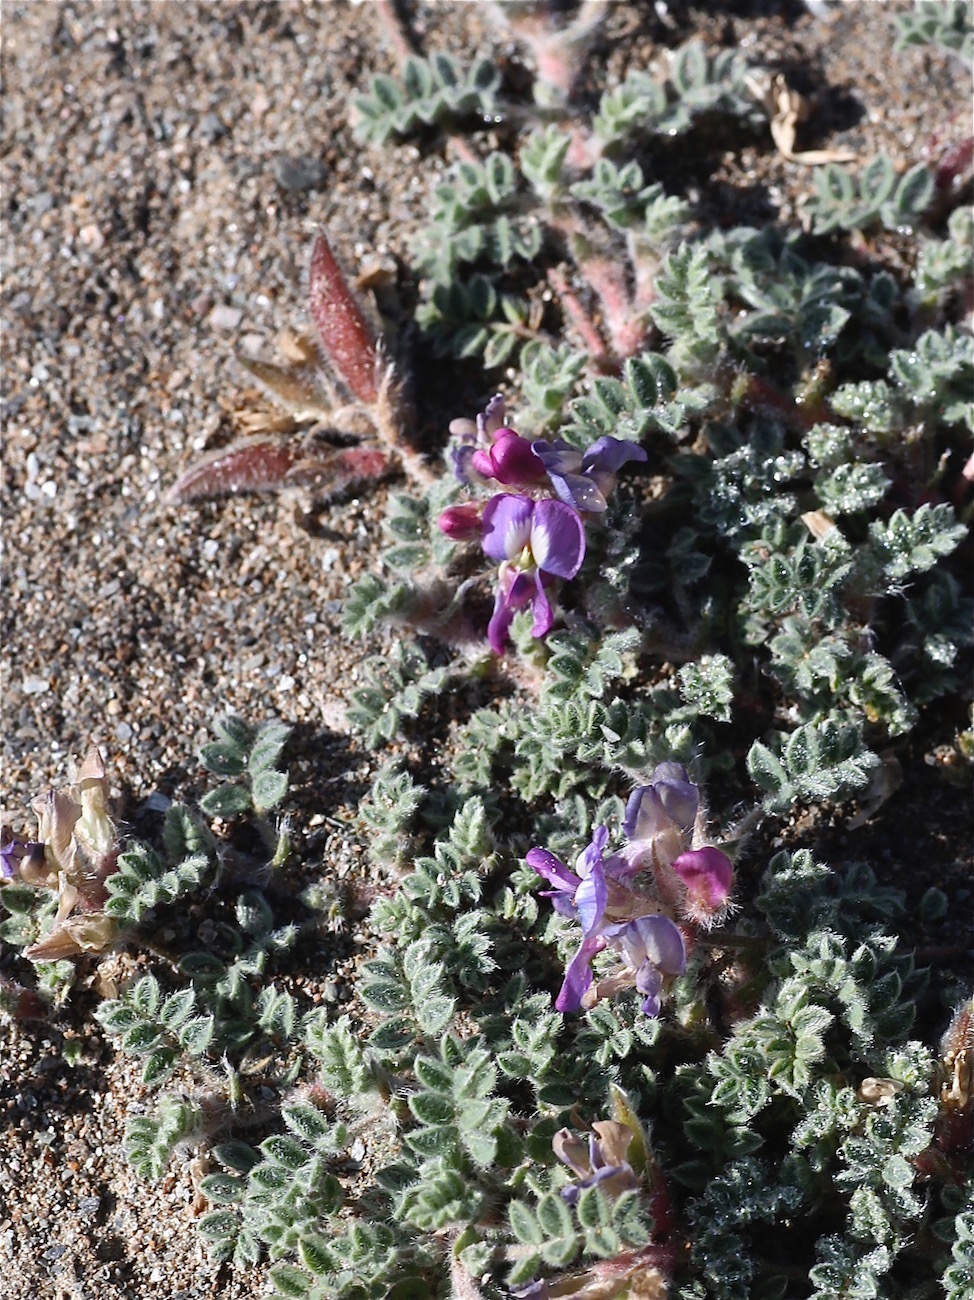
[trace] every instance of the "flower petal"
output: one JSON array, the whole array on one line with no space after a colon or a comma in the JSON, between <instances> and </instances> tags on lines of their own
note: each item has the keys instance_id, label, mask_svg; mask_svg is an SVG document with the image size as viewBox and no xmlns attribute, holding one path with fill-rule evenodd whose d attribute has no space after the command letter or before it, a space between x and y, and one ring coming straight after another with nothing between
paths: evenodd
<instances>
[{"instance_id":1,"label":"flower petal","mask_svg":"<svg viewBox=\"0 0 974 1300\"><path fill-rule=\"evenodd\" d=\"M662 914L654 914L640 917L633 923L638 929L647 960L663 972L671 974L682 974L686 967L686 954L682 934L674 922Z\"/></svg>"},{"instance_id":2,"label":"flower petal","mask_svg":"<svg viewBox=\"0 0 974 1300\"><path fill-rule=\"evenodd\" d=\"M494 654L503 655L506 644L510 625L513 619L514 610L507 601L507 594L503 585L499 585L496 593L494 610L487 628L488 641Z\"/></svg>"},{"instance_id":3,"label":"flower petal","mask_svg":"<svg viewBox=\"0 0 974 1300\"><path fill-rule=\"evenodd\" d=\"M622 949L630 966L638 971L646 960L668 974L682 974L686 963L685 948L681 932L672 920L658 912L639 917L632 921L608 927L603 932L613 947Z\"/></svg>"},{"instance_id":4,"label":"flower petal","mask_svg":"<svg viewBox=\"0 0 974 1300\"><path fill-rule=\"evenodd\" d=\"M581 511L592 513L603 513L607 508L607 502L602 485L597 483L591 477L570 474L562 475L550 474L551 482L558 497L567 504Z\"/></svg>"},{"instance_id":5,"label":"flower petal","mask_svg":"<svg viewBox=\"0 0 974 1300\"><path fill-rule=\"evenodd\" d=\"M540 569L563 578L574 578L581 566L585 553L585 531L581 518L577 511L560 501L547 499L537 502L531 519L530 536L531 551Z\"/></svg>"},{"instance_id":6,"label":"flower petal","mask_svg":"<svg viewBox=\"0 0 974 1300\"><path fill-rule=\"evenodd\" d=\"M563 475L580 473L582 464L582 454L563 440L557 439L551 442L541 438L532 443L532 449L549 474Z\"/></svg>"},{"instance_id":7,"label":"flower petal","mask_svg":"<svg viewBox=\"0 0 974 1300\"><path fill-rule=\"evenodd\" d=\"M589 878L583 881L576 892L574 901L583 933L587 936L596 932L602 921L608 899L608 886L600 866Z\"/></svg>"},{"instance_id":8,"label":"flower petal","mask_svg":"<svg viewBox=\"0 0 974 1300\"><path fill-rule=\"evenodd\" d=\"M545 468L527 440L511 430L504 429L500 431L488 454L490 469L484 471L479 459L484 453L474 454L474 465L483 472L490 474L504 485L513 486L535 484L545 477Z\"/></svg>"},{"instance_id":9,"label":"flower petal","mask_svg":"<svg viewBox=\"0 0 974 1300\"><path fill-rule=\"evenodd\" d=\"M545 879L560 889L574 893L581 883L580 878L547 849L536 847L528 851L525 860L529 866Z\"/></svg>"},{"instance_id":10,"label":"flower petal","mask_svg":"<svg viewBox=\"0 0 974 1300\"><path fill-rule=\"evenodd\" d=\"M606 472L614 475L622 465L632 461L646 462L647 454L644 448L632 442L606 435L600 438L587 449L582 458L581 473L588 474L595 472Z\"/></svg>"},{"instance_id":11,"label":"flower petal","mask_svg":"<svg viewBox=\"0 0 974 1300\"><path fill-rule=\"evenodd\" d=\"M490 399L482 413L477 416L476 426L479 434L491 438L504 425L505 413L505 400L503 394L497 393Z\"/></svg>"},{"instance_id":12,"label":"flower petal","mask_svg":"<svg viewBox=\"0 0 974 1300\"><path fill-rule=\"evenodd\" d=\"M653 785L657 790L665 812L672 822L688 832L692 827L697 816L700 800L699 787L689 779L687 771L683 765L675 762L665 762L657 765L652 778Z\"/></svg>"},{"instance_id":13,"label":"flower petal","mask_svg":"<svg viewBox=\"0 0 974 1300\"><path fill-rule=\"evenodd\" d=\"M652 785L634 788L627 803L623 827L626 838L629 842L648 841L667 827L668 823L658 792Z\"/></svg>"},{"instance_id":14,"label":"flower petal","mask_svg":"<svg viewBox=\"0 0 974 1300\"><path fill-rule=\"evenodd\" d=\"M588 878L592 873L594 869L602 866L602 855L608 840L608 827L599 824L593 831L591 843L579 855L576 861L577 874L583 878Z\"/></svg>"},{"instance_id":15,"label":"flower petal","mask_svg":"<svg viewBox=\"0 0 974 1300\"><path fill-rule=\"evenodd\" d=\"M555 1001L555 1008L560 1012L576 1011L581 1007L582 997L591 985L593 976L590 967L590 960L605 946L605 940L600 936L585 936L575 956L569 964L561 989Z\"/></svg>"},{"instance_id":16,"label":"flower petal","mask_svg":"<svg viewBox=\"0 0 974 1300\"><path fill-rule=\"evenodd\" d=\"M531 606L534 619L532 626L532 636L537 638L544 637L552 627L554 620L554 611L547 595L540 571L534 570L534 588L531 598Z\"/></svg>"},{"instance_id":17,"label":"flower petal","mask_svg":"<svg viewBox=\"0 0 974 1300\"><path fill-rule=\"evenodd\" d=\"M525 496L511 494L497 494L486 504L483 514L483 548L488 557L498 561L510 560L519 556L531 538L532 526L532 516L535 510L535 503Z\"/></svg>"}]
</instances>

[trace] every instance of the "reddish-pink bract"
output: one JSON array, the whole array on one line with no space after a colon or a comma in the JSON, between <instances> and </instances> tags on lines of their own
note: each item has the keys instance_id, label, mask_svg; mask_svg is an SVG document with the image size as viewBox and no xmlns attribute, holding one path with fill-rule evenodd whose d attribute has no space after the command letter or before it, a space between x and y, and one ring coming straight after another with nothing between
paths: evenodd
<instances>
[{"instance_id":1,"label":"reddish-pink bract","mask_svg":"<svg viewBox=\"0 0 974 1300\"><path fill-rule=\"evenodd\" d=\"M380 480L393 470L394 464L389 454L378 448L356 446L345 448L303 446L296 440L256 438L216 451L187 470L169 491L168 499L176 505L234 494L278 491L284 488L310 488L323 497L337 494L357 484Z\"/></svg>"},{"instance_id":2,"label":"reddish-pink bract","mask_svg":"<svg viewBox=\"0 0 974 1300\"><path fill-rule=\"evenodd\" d=\"M375 404L378 396L376 342L360 307L336 261L324 234L319 232L313 245L309 276L309 307L326 353L348 385L355 397L369 405Z\"/></svg>"}]
</instances>

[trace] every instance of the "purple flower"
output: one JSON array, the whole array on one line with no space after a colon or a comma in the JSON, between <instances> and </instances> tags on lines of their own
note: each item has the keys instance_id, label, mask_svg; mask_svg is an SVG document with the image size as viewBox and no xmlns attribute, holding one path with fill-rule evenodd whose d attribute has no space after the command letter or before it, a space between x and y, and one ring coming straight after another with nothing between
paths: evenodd
<instances>
[{"instance_id":1,"label":"purple flower","mask_svg":"<svg viewBox=\"0 0 974 1300\"><path fill-rule=\"evenodd\" d=\"M580 510L593 513L604 512L607 507L607 498L615 488L618 471L625 463L632 461L644 461L648 458L645 450L634 443L604 435L583 453L561 440L554 441L538 440L533 443L533 450L547 472L557 496L564 502Z\"/></svg>"},{"instance_id":2,"label":"purple flower","mask_svg":"<svg viewBox=\"0 0 974 1300\"><path fill-rule=\"evenodd\" d=\"M483 513L483 548L488 557L501 563L495 607L488 629L488 639L494 652L502 655L514 612L530 605L534 619L531 635L542 638L550 629L555 618L546 590L555 577L572 578L577 574L585 555L585 533L581 518L575 510L561 502L547 499L536 502L527 497L511 494L498 494L486 506Z\"/></svg>"},{"instance_id":3,"label":"purple flower","mask_svg":"<svg viewBox=\"0 0 974 1300\"><path fill-rule=\"evenodd\" d=\"M594 830L592 840L576 861L577 872L572 871L548 850L534 847L526 856L526 862L555 888L542 893L551 900L560 915L576 918L582 926L583 938L579 948L567 967L564 981L555 1002L556 1009L563 1012L576 1011L581 1007L584 995L592 983L591 960L606 945L601 933L610 892L610 877L622 874L627 864L617 857L603 858L603 853L608 837L608 829L601 825Z\"/></svg>"},{"instance_id":4,"label":"purple flower","mask_svg":"<svg viewBox=\"0 0 974 1300\"><path fill-rule=\"evenodd\" d=\"M531 849L526 856L526 862L541 876L556 887L544 892L542 896L550 897L556 910L562 915L578 918L585 936L594 933L601 923L608 899L608 886L603 858L603 851L608 838L608 828L600 826L594 830L592 842L577 858L577 873L572 871L548 850L541 848Z\"/></svg>"},{"instance_id":5,"label":"purple flower","mask_svg":"<svg viewBox=\"0 0 974 1300\"><path fill-rule=\"evenodd\" d=\"M625 837L631 842L642 842L651 840L663 832L675 826L685 833L690 831L695 821L699 805L699 788L690 781L685 768L677 762L665 762L657 765L649 785L637 787L628 800L624 824Z\"/></svg>"},{"instance_id":6,"label":"purple flower","mask_svg":"<svg viewBox=\"0 0 974 1300\"><path fill-rule=\"evenodd\" d=\"M580 1009L582 997L592 982L590 959L605 946L598 934L604 918L609 890L602 853L608 838L607 828L599 826L594 830L592 842L577 858L577 873L573 872L548 850L540 848L531 849L526 856L527 864L556 888L543 892L543 896L550 897L556 910L562 915L577 918L583 929L583 939L579 949L568 966L562 987L555 1002L556 1010L571 1011Z\"/></svg>"},{"instance_id":7,"label":"purple flower","mask_svg":"<svg viewBox=\"0 0 974 1300\"><path fill-rule=\"evenodd\" d=\"M686 955L682 935L673 921L660 913L640 917L624 924L608 927L604 933L609 945L623 954L628 964L635 972L635 986L645 996L641 1008L647 1015L658 1016L661 1004L660 997L665 976L683 974L686 966Z\"/></svg>"}]
</instances>

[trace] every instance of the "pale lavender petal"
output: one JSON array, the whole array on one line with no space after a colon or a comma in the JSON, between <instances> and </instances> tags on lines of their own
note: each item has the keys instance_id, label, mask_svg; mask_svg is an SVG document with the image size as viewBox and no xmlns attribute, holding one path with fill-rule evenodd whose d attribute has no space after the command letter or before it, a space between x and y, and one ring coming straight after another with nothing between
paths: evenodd
<instances>
[{"instance_id":1,"label":"pale lavender petal","mask_svg":"<svg viewBox=\"0 0 974 1300\"><path fill-rule=\"evenodd\" d=\"M647 960L642 964L637 972L636 981L637 990L645 995L640 1009L646 1014L652 1017L657 1017L661 1009L662 974L657 967Z\"/></svg>"},{"instance_id":2,"label":"pale lavender petal","mask_svg":"<svg viewBox=\"0 0 974 1300\"><path fill-rule=\"evenodd\" d=\"M561 440L549 441L540 439L532 443L532 449L549 473L561 476L568 474L578 474L582 466L582 453Z\"/></svg>"},{"instance_id":3,"label":"pale lavender petal","mask_svg":"<svg viewBox=\"0 0 974 1300\"><path fill-rule=\"evenodd\" d=\"M485 441L503 427L505 416L505 400L502 394L498 393L493 396L487 404L484 411L477 418L477 430Z\"/></svg>"},{"instance_id":4,"label":"pale lavender petal","mask_svg":"<svg viewBox=\"0 0 974 1300\"><path fill-rule=\"evenodd\" d=\"M577 912L571 897L567 893L557 890L541 891L540 897L549 898L555 911L560 915L570 919L577 919Z\"/></svg>"},{"instance_id":5,"label":"pale lavender petal","mask_svg":"<svg viewBox=\"0 0 974 1300\"><path fill-rule=\"evenodd\" d=\"M607 508L606 487L587 476L566 474L562 475L550 474L552 485L560 500L577 509L592 513L603 513ZM607 490L611 492L611 484Z\"/></svg>"},{"instance_id":6,"label":"pale lavender petal","mask_svg":"<svg viewBox=\"0 0 974 1300\"><path fill-rule=\"evenodd\" d=\"M579 877L586 878L592 874L593 869L602 865L602 854L608 839L608 831L607 827L600 825L593 830L592 841L582 852L576 860L576 866Z\"/></svg>"},{"instance_id":7,"label":"pale lavender petal","mask_svg":"<svg viewBox=\"0 0 974 1300\"><path fill-rule=\"evenodd\" d=\"M651 778L651 783L655 785L660 782L680 782L689 783L688 773L684 765L672 760L657 763Z\"/></svg>"},{"instance_id":8,"label":"pale lavender petal","mask_svg":"<svg viewBox=\"0 0 974 1300\"><path fill-rule=\"evenodd\" d=\"M574 509L560 501L546 499L535 504L530 531L531 551L540 569L563 578L573 578L581 566L585 553L585 533L581 517Z\"/></svg>"},{"instance_id":9,"label":"pale lavender petal","mask_svg":"<svg viewBox=\"0 0 974 1300\"><path fill-rule=\"evenodd\" d=\"M513 559L520 555L531 538L532 528L532 516L535 509L535 503L523 496L510 494L498 494L486 504L483 514L483 547L487 556L497 561Z\"/></svg>"},{"instance_id":10,"label":"pale lavender petal","mask_svg":"<svg viewBox=\"0 0 974 1300\"><path fill-rule=\"evenodd\" d=\"M484 481L484 476L480 474L473 463L476 448L469 442L461 442L450 447L448 453L454 475L459 482L466 484L479 483Z\"/></svg>"},{"instance_id":11,"label":"pale lavender petal","mask_svg":"<svg viewBox=\"0 0 974 1300\"><path fill-rule=\"evenodd\" d=\"M659 913L638 918L633 924L638 931L646 959L661 970L670 974L682 974L686 966L686 958L684 942L680 931L673 921Z\"/></svg>"},{"instance_id":12,"label":"pale lavender petal","mask_svg":"<svg viewBox=\"0 0 974 1300\"><path fill-rule=\"evenodd\" d=\"M597 471L603 471L614 475L622 465L632 461L646 462L648 453L641 446L629 441L604 435L587 449L581 461L581 472L587 474Z\"/></svg>"},{"instance_id":13,"label":"pale lavender petal","mask_svg":"<svg viewBox=\"0 0 974 1300\"><path fill-rule=\"evenodd\" d=\"M512 1291L511 1295L517 1300L551 1300L551 1295L548 1279L539 1279L522 1288Z\"/></svg>"},{"instance_id":14,"label":"pale lavender petal","mask_svg":"<svg viewBox=\"0 0 974 1300\"><path fill-rule=\"evenodd\" d=\"M627 803L623 827L626 838L630 841L645 841L653 838L667 828L669 824L658 793L653 786L641 786L634 789Z\"/></svg>"},{"instance_id":15,"label":"pale lavender petal","mask_svg":"<svg viewBox=\"0 0 974 1300\"><path fill-rule=\"evenodd\" d=\"M671 821L685 830L690 830L696 818L700 800L700 791L696 784L690 781L682 765L674 763L667 763L658 765L653 779L664 810ZM673 770L672 774L660 775L663 768Z\"/></svg>"},{"instance_id":16,"label":"pale lavender petal","mask_svg":"<svg viewBox=\"0 0 974 1300\"><path fill-rule=\"evenodd\" d=\"M673 870L685 883L689 893L698 907L702 907L707 911L717 911L726 904L730 894L733 877L733 866L727 854L713 846L708 846L681 854L671 864Z\"/></svg>"},{"instance_id":17,"label":"pale lavender petal","mask_svg":"<svg viewBox=\"0 0 974 1300\"><path fill-rule=\"evenodd\" d=\"M668 974L680 974L685 968L685 949L681 933L672 920L661 914L655 913L640 917L632 921L607 927L602 932L614 948L622 950L630 966L636 971L647 960Z\"/></svg>"},{"instance_id":18,"label":"pale lavender petal","mask_svg":"<svg viewBox=\"0 0 974 1300\"><path fill-rule=\"evenodd\" d=\"M529 850L525 860L529 866L550 883L574 894L582 880L547 849L537 847Z\"/></svg>"},{"instance_id":19,"label":"pale lavender petal","mask_svg":"<svg viewBox=\"0 0 974 1300\"><path fill-rule=\"evenodd\" d=\"M568 967L561 989L555 1001L555 1008L560 1012L575 1011L581 1007L582 998L591 985L593 977L590 967L591 958L604 948L605 940L600 936L586 936Z\"/></svg>"},{"instance_id":20,"label":"pale lavender petal","mask_svg":"<svg viewBox=\"0 0 974 1300\"><path fill-rule=\"evenodd\" d=\"M575 895L575 905L577 909L579 922L585 935L593 934L601 924L608 899L608 887L600 864L587 879L583 880Z\"/></svg>"},{"instance_id":21,"label":"pale lavender petal","mask_svg":"<svg viewBox=\"0 0 974 1300\"><path fill-rule=\"evenodd\" d=\"M642 861L638 858L634 861L627 857L625 851L611 856L603 860L603 869L607 878L622 879L635 874L642 869Z\"/></svg>"}]
</instances>

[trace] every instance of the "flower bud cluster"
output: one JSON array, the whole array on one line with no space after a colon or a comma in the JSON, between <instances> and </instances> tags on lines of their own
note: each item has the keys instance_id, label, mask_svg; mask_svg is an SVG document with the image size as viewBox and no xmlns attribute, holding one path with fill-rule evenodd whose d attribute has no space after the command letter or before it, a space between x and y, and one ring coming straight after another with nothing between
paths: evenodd
<instances>
[{"instance_id":1,"label":"flower bud cluster","mask_svg":"<svg viewBox=\"0 0 974 1300\"><path fill-rule=\"evenodd\" d=\"M582 930L581 944L569 964L555 1004L559 1011L576 1011L629 986L643 994L642 1010L657 1016L668 982L685 971L687 946L698 926L711 926L728 911L733 875L732 863L724 851L710 844L693 847L701 793L680 763L666 762L657 766L649 783L634 790L628 802L624 824L626 843L618 852L607 856L608 829L600 825L571 870L545 848L535 847L526 856L527 863L553 887L544 892L560 914L577 920ZM594 984L591 959L607 948L619 957L619 967Z\"/></svg>"},{"instance_id":2,"label":"flower bud cluster","mask_svg":"<svg viewBox=\"0 0 974 1300\"><path fill-rule=\"evenodd\" d=\"M630 442L605 435L583 453L560 440L528 440L506 425L504 397L496 395L475 421L457 420L451 424L453 470L460 482L473 489L497 485L514 490L497 493L487 500L448 507L438 518L439 529L456 541L480 541L485 554L499 565L494 610L488 628L488 640L495 653L502 655L515 612L530 607L533 617L532 636L544 637L555 621L550 592L557 580L575 578L586 554L585 522L605 511L620 468L629 461L645 461L646 451Z\"/></svg>"}]
</instances>

